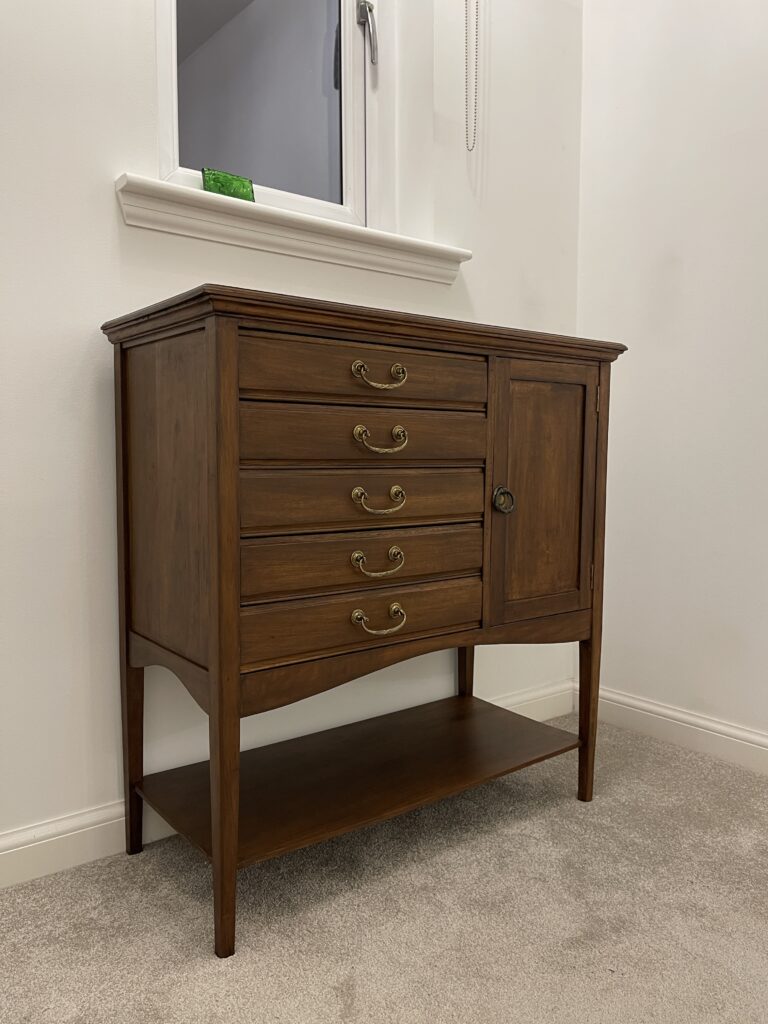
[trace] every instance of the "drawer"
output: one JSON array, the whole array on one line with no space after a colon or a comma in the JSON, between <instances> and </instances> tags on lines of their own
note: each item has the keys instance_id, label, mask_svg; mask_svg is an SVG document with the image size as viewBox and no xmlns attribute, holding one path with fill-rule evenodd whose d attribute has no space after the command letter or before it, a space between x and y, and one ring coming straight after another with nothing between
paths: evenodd
<instances>
[{"instance_id":1,"label":"drawer","mask_svg":"<svg viewBox=\"0 0 768 1024\"><path fill-rule=\"evenodd\" d=\"M315 397L339 400L393 404L421 403L463 407L484 405L487 397L487 372L485 359L470 356L434 354L403 348L300 338L283 335L243 335L240 342L239 369L240 388L246 391L286 397Z\"/></svg>"},{"instance_id":2,"label":"drawer","mask_svg":"<svg viewBox=\"0 0 768 1024\"><path fill-rule=\"evenodd\" d=\"M305 660L311 656L345 652L463 628L471 628L480 624L482 586L478 577L444 582L369 590L331 597L320 597L252 606L241 610L241 664L244 670L263 664ZM354 613L360 611L365 618L361 621L353 621ZM388 630L386 634L370 633L365 630ZM397 605L402 612L396 613L392 605Z\"/></svg>"},{"instance_id":3,"label":"drawer","mask_svg":"<svg viewBox=\"0 0 768 1024\"><path fill-rule=\"evenodd\" d=\"M483 544L482 529L479 523L453 526L427 527L276 538L243 542L241 546L241 594L244 601L258 601L291 595L385 586L432 577L464 575L481 570Z\"/></svg>"},{"instance_id":4,"label":"drawer","mask_svg":"<svg viewBox=\"0 0 768 1024\"><path fill-rule=\"evenodd\" d=\"M372 529L419 522L436 524L481 517L484 501L484 475L482 469L408 469L393 467L389 469L300 470L272 470L242 469L240 475L240 505L241 531L245 534L318 531L327 532L334 530L364 527Z\"/></svg>"},{"instance_id":5,"label":"drawer","mask_svg":"<svg viewBox=\"0 0 768 1024\"><path fill-rule=\"evenodd\" d=\"M367 406L331 406L249 401L241 401L240 406L240 453L244 460L356 461L387 462L406 460L455 459L483 459L486 453L487 439L487 419L482 413L403 409L384 409Z\"/></svg>"}]
</instances>

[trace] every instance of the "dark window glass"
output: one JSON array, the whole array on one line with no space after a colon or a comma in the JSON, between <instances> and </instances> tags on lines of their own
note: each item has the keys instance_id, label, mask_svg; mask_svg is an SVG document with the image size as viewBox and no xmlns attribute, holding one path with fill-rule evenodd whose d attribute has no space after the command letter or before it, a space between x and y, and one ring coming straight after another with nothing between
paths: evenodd
<instances>
[{"instance_id":1,"label":"dark window glass","mask_svg":"<svg viewBox=\"0 0 768 1024\"><path fill-rule=\"evenodd\" d=\"M256 184L337 203L342 202L341 107L339 52L340 0L177 0L179 149L180 165L194 169L210 167L251 178Z\"/></svg>"}]
</instances>

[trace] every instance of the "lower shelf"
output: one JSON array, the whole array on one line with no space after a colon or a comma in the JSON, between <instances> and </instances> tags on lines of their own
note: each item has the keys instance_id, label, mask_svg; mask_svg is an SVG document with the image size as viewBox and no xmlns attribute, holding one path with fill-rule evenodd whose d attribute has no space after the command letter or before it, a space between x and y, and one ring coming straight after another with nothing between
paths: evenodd
<instances>
[{"instance_id":1,"label":"lower shelf","mask_svg":"<svg viewBox=\"0 0 768 1024\"><path fill-rule=\"evenodd\" d=\"M240 812L238 867L262 860L398 815L579 746L578 736L526 718L473 697L454 697L326 731L243 752L241 756ZM141 789L142 797L172 826L211 857L209 766L207 761L144 777Z\"/></svg>"}]
</instances>

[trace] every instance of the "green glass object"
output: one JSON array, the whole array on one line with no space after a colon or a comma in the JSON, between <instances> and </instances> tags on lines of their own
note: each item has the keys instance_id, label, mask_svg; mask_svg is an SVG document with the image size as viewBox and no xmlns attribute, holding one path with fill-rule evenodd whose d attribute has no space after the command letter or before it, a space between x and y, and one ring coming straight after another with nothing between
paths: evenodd
<instances>
[{"instance_id":1,"label":"green glass object","mask_svg":"<svg viewBox=\"0 0 768 1024\"><path fill-rule=\"evenodd\" d=\"M253 181L224 171L203 167L202 172L204 190L211 192L249 201L254 202Z\"/></svg>"}]
</instances>

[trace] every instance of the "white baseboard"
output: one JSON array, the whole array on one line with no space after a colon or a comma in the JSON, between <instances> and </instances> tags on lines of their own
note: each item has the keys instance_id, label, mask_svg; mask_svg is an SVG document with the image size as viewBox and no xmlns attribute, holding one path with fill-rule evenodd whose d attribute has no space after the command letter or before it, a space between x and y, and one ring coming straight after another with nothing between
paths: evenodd
<instances>
[{"instance_id":1,"label":"white baseboard","mask_svg":"<svg viewBox=\"0 0 768 1024\"><path fill-rule=\"evenodd\" d=\"M764 774L768 774L768 734L702 715L673 706L607 688L601 688L599 712L601 720L712 756Z\"/></svg>"},{"instance_id":2,"label":"white baseboard","mask_svg":"<svg viewBox=\"0 0 768 1024\"><path fill-rule=\"evenodd\" d=\"M121 800L0 834L0 888L26 881L118 853L124 850L124 804ZM173 830L149 808L145 808L144 836L147 843L171 834Z\"/></svg>"},{"instance_id":3,"label":"white baseboard","mask_svg":"<svg viewBox=\"0 0 768 1024\"><path fill-rule=\"evenodd\" d=\"M563 681L517 691L488 699L499 706L519 713L534 720L543 721L570 713L574 707L575 684L571 678Z\"/></svg>"}]
</instances>

